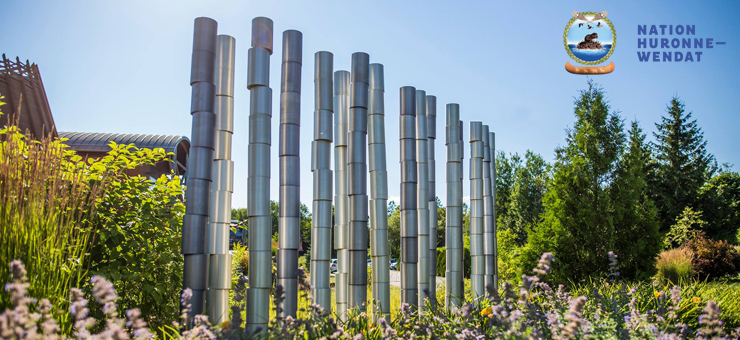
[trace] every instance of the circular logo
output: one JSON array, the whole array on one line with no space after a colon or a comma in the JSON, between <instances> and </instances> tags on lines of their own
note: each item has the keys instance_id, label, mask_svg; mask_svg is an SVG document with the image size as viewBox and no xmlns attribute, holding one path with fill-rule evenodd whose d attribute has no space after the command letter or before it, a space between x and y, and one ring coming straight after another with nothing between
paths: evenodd
<instances>
[{"instance_id":1,"label":"circular logo","mask_svg":"<svg viewBox=\"0 0 740 340\"><path fill-rule=\"evenodd\" d=\"M574 11L573 16L567 24L563 36L565 49L571 58L581 64L588 65L597 65L607 60L611 55L616 47L617 37L616 32L610 20L606 18L607 12L580 12Z\"/></svg>"}]
</instances>

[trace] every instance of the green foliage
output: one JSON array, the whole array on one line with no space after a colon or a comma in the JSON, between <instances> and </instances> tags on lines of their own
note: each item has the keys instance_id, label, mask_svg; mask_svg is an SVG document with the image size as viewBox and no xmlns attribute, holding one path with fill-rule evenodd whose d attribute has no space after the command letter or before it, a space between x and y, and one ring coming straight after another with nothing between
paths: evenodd
<instances>
[{"instance_id":1,"label":"green foliage","mask_svg":"<svg viewBox=\"0 0 740 340\"><path fill-rule=\"evenodd\" d=\"M679 284L689 282L693 277L692 263L693 253L691 250L686 247L679 247L681 248L670 249L660 253L657 260L656 265L658 271L657 276L658 281L664 283L668 282L674 284Z\"/></svg>"},{"instance_id":2,"label":"green foliage","mask_svg":"<svg viewBox=\"0 0 740 340\"><path fill-rule=\"evenodd\" d=\"M606 256L609 250L624 255L625 259L620 266L624 277L633 278L654 271L654 260L660 246L660 238L655 226L653 209L646 194L644 162L646 158L643 134L634 124L629 134L630 140L628 146L622 120L616 112L612 112L601 88L589 80L589 88L576 98L574 112L577 119L573 128L567 131L566 146L556 149L556 161L552 180L544 199L543 221L528 235L528 244L523 248L521 258L522 268L533 268L542 253L549 252L561 260L553 264L553 271L548 280L559 283L578 282L607 272L608 260ZM640 235L637 241L635 235Z\"/></svg>"},{"instance_id":3,"label":"green foliage","mask_svg":"<svg viewBox=\"0 0 740 340\"><path fill-rule=\"evenodd\" d=\"M247 208L232 208L231 211L231 218L232 220L236 220L240 222L245 224L248 223L248 212Z\"/></svg>"},{"instance_id":4,"label":"green foliage","mask_svg":"<svg viewBox=\"0 0 740 340\"><path fill-rule=\"evenodd\" d=\"M310 255L312 228L312 215L307 207L304 203L300 203L300 241L305 255L307 256L306 260L310 263Z\"/></svg>"},{"instance_id":5,"label":"green foliage","mask_svg":"<svg viewBox=\"0 0 740 340\"><path fill-rule=\"evenodd\" d=\"M734 274L736 270L735 263L737 254L733 246L725 241L718 241L706 238L702 232L694 232L698 234L685 245L693 251L692 270L699 279L703 280L719 278L730 274Z\"/></svg>"},{"instance_id":6,"label":"green foliage","mask_svg":"<svg viewBox=\"0 0 740 340\"><path fill-rule=\"evenodd\" d=\"M394 204L392 205L396 208L390 212L391 205L389 204L388 231L388 238L389 246L390 258L394 258L399 259L400 257L400 206Z\"/></svg>"},{"instance_id":7,"label":"green foliage","mask_svg":"<svg viewBox=\"0 0 740 340\"><path fill-rule=\"evenodd\" d=\"M521 272L518 261L519 257L520 247L517 240L517 234L511 229L499 229L497 232L498 258L498 272L499 280L501 280L513 283L517 283L522 279L520 278Z\"/></svg>"},{"instance_id":8,"label":"green foliage","mask_svg":"<svg viewBox=\"0 0 740 340\"><path fill-rule=\"evenodd\" d=\"M659 223L662 231L667 231L673 223L675 218L688 206L696 207L698 191L716 170L716 162L713 155L706 150L707 142L704 138L702 130L698 126L696 120L692 120L692 112L685 113L685 104L677 97L673 97L667 107L667 115L662 117L660 123L655 123L657 130L654 134L656 141L653 146L656 152L656 166L654 174L651 178L651 194L658 210Z\"/></svg>"},{"instance_id":9,"label":"green foliage","mask_svg":"<svg viewBox=\"0 0 740 340\"><path fill-rule=\"evenodd\" d=\"M682 213L676 219L676 223L670 227L670 229L665 238L665 248L680 246L692 239L697 234L693 232L704 228L706 224L702 219L702 212L695 212L691 207L686 207Z\"/></svg>"},{"instance_id":10,"label":"green foliage","mask_svg":"<svg viewBox=\"0 0 740 340\"><path fill-rule=\"evenodd\" d=\"M443 277L445 277L446 265L446 247L438 247L436 250L436 257L437 255L436 264L436 276Z\"/></svg>"},{"instance_id":11,"label":"green foliage","mask_svg":"<svg viewBox=\"0 0 740 340\"><path fill-rule=\"evenodd\" d=\"M92 274L102 276L112 281L119 295L119 306L125 309L139 308L144 319L155 328L166 325L180 313L179 299L175 293L181 290L183 264L180 252L180 235L185 206L179 199L184 193L179 177L171 175L152 180L141 176L128 176L126 171L144 165L152 165L168 159L163 149L139 149L131 145L117 145L111 141L109 153L98 160L90 161L91 166L108 175L111 179L106 187L106 194L100 200L93 222L97 227L96 238L90 253L90 270Z\"/></svg>"},{"instance_id":12,"label":"green foliage","mask_svg":"<svg viewBox=\"0 0 740 340\"><path fill-rule=\"evenodd\" d=\"M497 210L497 229L511 229L516 236L516 243L521 246L526 242L528 229L539 222L543 210L542 199L546 191L551 174L551 166L538 154L527 149L523 163L520 156L516 153L507 158L504 152L498 152L496 162L501 165L501 176L497 166L497 192L496 196ZM503 190L498 189L500 177ZM503 195L499 195L499 191L503 191Z\"/></svg>"},{"instance_id":13,"label":"green foliage","mask_svg":"<svg viewBox=\"0 0 740 340\"><path fill-rule=\"evenodd\" d=\"M64 330L68 329L71 323L67 311L70 288L78 286L86 273L87 255L95 226L89 219L94 216L96 203L110 182L109 177L95 166L93 162L88 163L71 151L59 140L46 137L39 141L29 140L15 125L0 129L0 263L0 278L5 282L10 276L8 264L13 260L19 260L25 263L30 284L27 288L30 297L47 299L60 310L54 311ZM0 311L11 306L11 295L7 289L0 289Z\"/></svg>"},{"instance_id":14,"label":"green foliage","mask_svg":"<svg viewBox=\"0 0 740 340\"><path fill-rule=\"evenodd\" d=\"M616 168L616 177L611 188L611 205L614 229L614 244L611 250L620 255L620 272L623 277L645 279L651 277L655 271L654 261L661 249L662 243L662 238L657 221L657 211L648 194L647 179L648 175L646 169L651 156L645 141L645 137L637 121L633 121L628 132L629 140L626 152L621 157Z\"/></svg>"},{"instance_id":15,"label":"green foliage","mask_svg":"<svg viewBox=\"0 0 740 340\"><path fill-rule=\"evenodd\" d=\"M732 243L738 243L736 235L740 229L740 175L736 172L725 172L713 177L702 186L698 194L697 210L702 211L702 217L707 223L704 229L708 237L716 239L726 240Z\"/></svg>"},{"instance_id":16,"label":"green foliage","mask_svg":"<svg viewBox=\"0 0 740 340\"><path fill-rule=\"evenodd\" d=\"M232 260L237 264L236 266L232 265L233 268L238 268L239 272L244 276L248 276L249 268L249 252L246 246L236 243L233 248L233 253Z\"/></svg>"},{"instance_id":17,"label":"green foliage","mask_svg":"<svg viewBox=\"0 0 740 340\"><path fill-rule=\"evenodd\" d=\"M446 268L446 247L438 247L437 250L437 276L444 277ZM464 277L469 277L471 268L471 255L468 240L465 244L463 251L463 255Z\"/></svg>"}]
</instances>

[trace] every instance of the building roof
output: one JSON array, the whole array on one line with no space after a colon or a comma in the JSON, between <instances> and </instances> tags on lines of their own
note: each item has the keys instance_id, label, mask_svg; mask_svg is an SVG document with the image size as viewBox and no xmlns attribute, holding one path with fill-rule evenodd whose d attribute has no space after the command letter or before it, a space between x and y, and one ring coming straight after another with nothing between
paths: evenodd
<instances>
[{"instance_id":1,"label":"building roof","mask_svg":"<svg viewBox=\"0 0 740 340\"><path fill-rule=\"evenodd\" d=\"M137 148L147 148L152 149L157 148L161 148L168 152L173 152L177 153L177 147L184 142L187 150L189 149L190 143L189 139L184 136L135 134L109 133L75 132L59 132L59 137L68 139L64 143L74 150L84 152L105 152L110 151L109 142L112 141L118 144L129 144L133 143Z\"/></svg>"}]
</instances>

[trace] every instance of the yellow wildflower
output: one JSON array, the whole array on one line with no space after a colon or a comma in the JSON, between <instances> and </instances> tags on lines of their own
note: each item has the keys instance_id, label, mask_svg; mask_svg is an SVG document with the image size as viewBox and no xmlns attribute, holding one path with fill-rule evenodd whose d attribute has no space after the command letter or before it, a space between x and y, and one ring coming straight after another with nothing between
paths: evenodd
<instances>
[{"instance_id":1,"label":"yellow wildflower","mask_svg":"<svg viewBox=\"0 0 740 340\"><path fill-rule=\"evenodd\" d=\"M222 328L226 328L230 325L230 321L224 321L226 322L222 322L220 325L221 328L224 329Z\"/></svg>"},{"instance_id":2,"label":"yellow wildflower","mask_svg":"<svg viewBox=\"0 0 740 340\"><path fill-rule=\"evenodd\" d=\"M699 302L700 304L701 300L699 297L694 297L692 300L693 302L698 304Z\"/></svg>"},{"instance_id":3,"label":"yellow wildflower","mask_svg":"<svg viewBox=\"0 0 740 340\"><path fill-rule=\"evenodd\" d=\"M490 307L488 307L484 309L480 312L481 316L485 316L484 317L492 314L492 308Z\"/></svg>"},{"instance_id":4,"label":"yellow wildflower","mask_svg":"<svg viewBox=\"0 0 740 340\"><path fill-rule=\"evenodd\" d=\"M661 292L655 291L654 293L654 297L658 298L661 294Z\"/></svg>"}]
</instances>

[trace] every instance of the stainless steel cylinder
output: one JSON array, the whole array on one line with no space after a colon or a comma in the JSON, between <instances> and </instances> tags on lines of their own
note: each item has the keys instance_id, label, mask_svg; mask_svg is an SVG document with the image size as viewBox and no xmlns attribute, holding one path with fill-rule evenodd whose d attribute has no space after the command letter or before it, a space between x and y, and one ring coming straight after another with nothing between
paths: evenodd
<instances>
[{"instance_id":1,"label":"stainless steel cylinder","mask_svg":"<svg viewBox=\"0 0 740 340\"><path fill-rule=\"evenodd\" d=\"M400 200L401 218L401 303L407 303L414 308L418 308L419 276L419 227L418 186L418 162L416 149L417 133L417 119L420 114L425 117L425 107L426 103L425 92L410 86L400 87L400 143L401 157L400 161L401 169L401 196ZM423 102L424 109L419 107ZM419 136L426 137L426 130L424 134Z\"/></svg>"},{"instance_id":2,"label":"stainless steel cylinder","mask_svg":"<svg viewBox=\"0 0 740 340\"><path fill-rule=\"evenodd\" d=\"M334 130L335 146L334 150L335 172L335 210L334 243L337 254L338 269L335 278L335 307L337 317L341 320L345 320L348 312L348 288L349 255L347 245L349 241L349 208L347 162L347 145L349 106L350 73L346 71L334 71L333 101L335 113L334 118Z\"/></svg>"},{"instance_id":3,"label":"stainless steel cylinder","mask_svg":"<svg viewBox=\"0 0 740 340\"><path fill-rule=\"evenodd\" d=\"M429 191L428 198L429 230L429 263L428 267L429 273L429 299L431 308L436 308L437 304L436 295L436 290L437 286L436 282L437 254L437 230L438 224L437 215L435 167L436 112L436 97L431 95L426 95L426 102L427 130L427 151Z\"/></svg>"},{"instance_id":4,"label":"stainless steel cylinder","mask_svg":"<svg viewBox=\"0 0 740 340\"><path fill-rule=\"evenodd\" d=\"M499 274L498 276L498 265L497 258L498 260L497 237L496 212L496 162L495 139L495 132L489 132L489 145L491 164L490 170L491 172L491 183L492 187L491 192L492 198L492 216L493 224L492 235L489 236L489 242L492 242L493 255L487 258L487 267L492 268L493 276L493 284L497 291L499 286L498 283Z\"/></svg>"},{"instance_id":5,"label":"stainless steel cylinder","mask_svg":"<svg viewBox=\"0 0 740 340\"><path fill-rule=\"evenodd\" d=\"M447 204L445 233L446 237L445 304L448 311L454 306L459 306L464 299L461 282L463 270L461 261L463 256L462 243L462 194L461 185L462 179L461 166L459 116L459 104L446 104L446 127L447 165L446 181L447 185Z\"/></svg>"},{"instance_id":6,"label":"stainless steel cylinder","mask_svg":"<svg viewBox=\"0 0 740 340\"><path fill-rule=\"evenodd\" d=\"M278 271L277 284L282 285L285 292L281 317L292 316L294 319L297 315L297 305L298 295L297 286L294 282L297 277L298 266L297 262L300 239L300 171L299 151L300 129L300 106L302 55L302 33L295 30L288 30L283 33L282 56L280 122L279 162L280 172L280 196L279 200L280 214L278 231L280 240L278 249L279 253L277 267ZM287 101L282 98L293 98Z\"/></svg>"},{"instance_id":7,"label":"stainless steel cylinder","mask_svg":"<svg viewBox=\"0 0 740 340\"><path fill-rule=\"evenodd\" d=\"M493 240L494 236L493 231L494 227L493 212L493 207L494 203L492 197L491 172L490 168L491 164L490 139L489 125L482 125L483 154L483 170L482 168L484 186L483 191L484 205L483 232L483 236L484 274L484 285L486 288L491 287L495 287L494 277L495 267L493 262Z\"/></svg>"},{"instance_id":8,"label":"stainless steel cylinder","mask_svg":"<svg viewBox=\"0 0 740 340\"><path fill-rule=\"evenodd\" d=\"M216 148L212 171L212 181L210 203L210 220L206 233L206 253L210 254L209 292L206 296L206 305L208 312L209 320L215 324L219 324L227 320L229 314L228 297L231 286L231 255L229 251L229 237L231 217L231 199L233 188L233 163L230 159L231 141L231 134L233 130L233 105L235 50L235 38L225 35L218 35L217 45L215 83L216 102L224 105L216 105L216 131L214 144Z\"/></svg>"},{"instance_id":9,"label":"stainless steel cylinder","mask_svg":"<svg viewBox=\"0 0 740 340\"><path fill-rule=\"evenodd\" d=\"M207 219L211 187L213 154L216 117L214 113L216 88L215 79L217 44L217 22L209 18L201 17L195 19L191 65L191 106L192 122L190 170L187 174L189 186L186 195L186 212L183 225L181 251L185 259L183 277L183 288L193 289L193 298L191 302L191 318L187 325L191 325L192 316L204 313L205 298L208 287L208 256L205 252Z\"/></svg>"},{"instance_id":10,"label":"stainless steel cylinder","mask_svg":"<svg viewBox=\"0 0 740 340\"><path fill-rule=\"evenodd\" d=\"M271 228L269 187L270 179L270 153L271 139L272 91L269 87L269 60L273 47L273 24L271 19L259 17L252 20L252 29L251 36L252 46L248 55L248 82L247 87L250 91L250 107L248 159L248 188L247 203L250 229L249 242L250 255L249 260L249 287L247 291L247 332L253 333L260 329L266 329L269 317L269 298L272 281Z\"/></svg>"},{"instance_id":11,"label":"stainless steel cylinder","mask_svg":"<svg viewBox=\"0 0 740 340\"><path fill-rule=\"evenodd\" d=\"M368 228L367 164L366 156L368 92L369 84L369 57L366 53L358 52L352 55L352 70L349 97L350 106L348 119L347 158L349 209L349 242L348 246L349 254L349 266L348 279L349 283L348 298L348 308L365 311L367 303L367 258L368 242L367 238Z\"/></svg>"},{"instance_id":12,"label":"stainless steel cylinder","mask_svg":"<svg viewBox=\"0 0 740 340\"><path fill-rule=\"evenodd\" d=\"M385 152L385 110L383 97L385 96L383 65L379 64L370 64L370 82L368 120L368 157L370 173L370 253L372 257L373 270L372 299L377 302L373 305L373 320L377 322L380 317L390 320L390 270L388 266L389 253L388 244L388 177Z\"/></svg>"},{"instance_id":13,"label":"stainless steel cylinder","mask_svg":"<svg viewBox=\"0 0 740 340\"><path fill-rule=\"evenodd\" d=\"M313 302L330 311L331 309L330 269L331 253L329 246L331 239L331 229L332 211L331 206L333 194L332 171L330 167L331 148L333 129L333 55L328 52L317 52L315 56L314 73L315 104L314 119L314 140L315 150L312 154L313 162L317 166L311 168L314 173L313 190L313 204L311 250L311 274L310 279Z\"/></svg>"},{"instance_id":14,"label":"stainless steel cylinder","mask_svg":"<svg viewBox=\"0 0 740 340\"><path fill-rule=\"evenodd\" d=\"M425 292L429 292L429 269L430 253L428 248L429 240L429 211L428 198L429 186L428 154L427 145L428 139L427 124L427 98L425 91L416 89L416 153L418 178L417 187L417 198L418 234L418 279L419 307L421 311L427 311L427 305L424 299L429 299Z\"/></svg>"},{"instance_id":15,"label":"stainless steel cylinder","mask_svg":"<svg viewBox=\"0 0 740 340\"><path fill-rule=\"evenodd\" d=\"M475 300L485 294L484 267L485 255L483 252L483 235L484 227L483 223L484 209L483 182L483 126L481 122L470 122L470 133L469 133L471 152L470 163L470 187L471 203L470 234L471 256L472 265L471 272L471 282L472 298Z\"/></svg>"}]
</instances>

